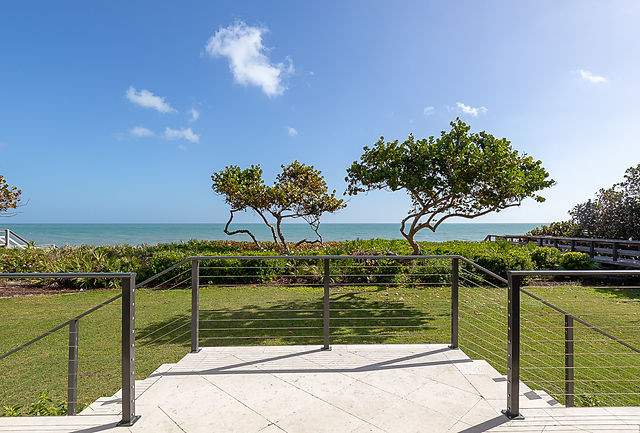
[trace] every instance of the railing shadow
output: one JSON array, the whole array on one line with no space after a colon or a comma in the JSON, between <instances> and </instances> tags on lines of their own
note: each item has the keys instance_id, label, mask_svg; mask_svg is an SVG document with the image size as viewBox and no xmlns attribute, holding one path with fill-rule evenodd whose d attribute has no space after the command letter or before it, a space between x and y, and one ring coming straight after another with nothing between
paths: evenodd
<instances>
[{"instance_id":1,"label":"railing shadow","mask_svg":"<svg viewBox=\"0 0 640 433\"><path fill-rule=\"evenodd\" d=\"M266 305L248 304L238 308L200 309L200 345L205 346L240 346L276 344L316 344L322 342L323 312L322 298L314 301L296 300ZM444 313L424 308L420 309L398 300L374 300L357 291L332 295L330 318L332 344L384 343L403 335L412 335L422 331L437 329L432 323ZM172 316L152 323L138 330L137 338L139 346L173 344L186 344L190 342L190 316L186 314Z\"/></svg>"}]
</instances>

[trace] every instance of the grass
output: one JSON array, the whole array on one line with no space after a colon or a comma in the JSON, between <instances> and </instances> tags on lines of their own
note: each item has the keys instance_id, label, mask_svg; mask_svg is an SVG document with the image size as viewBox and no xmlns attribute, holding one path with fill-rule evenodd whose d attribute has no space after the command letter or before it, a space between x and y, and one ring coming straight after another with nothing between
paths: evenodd
<instances>
[{"instance_id":1,"label":"grass","mask_svg":"<svg viewBox=\"0 0 640 433\"><path fill-rule=\"evenodd\" d=\"M322 344L322 288L293 286L201 287L201 346L239 345ZM366 343L447 343L449 339L450 288L434 285L421 287L357 286L332 288L331 336L333 344ZM637 354L576 323L575 336L576 405L640 405L640 367ZM161 364L175 362L187 353L190 345L189 322L190 290L140 290L137 294L137 378L144 378ZM36 399L38 393L47 390L55 401L66 398L67 330L63 329L30 347L0 362L0 406L15 405L25 406ZM534 389L544 389L563 402L564 317L541 303L522 295L522 379ZM120 303L116 302L80 320L79 402L86 406L98 397L113 395L120 387ZM481 285L464 278L460 294L460 346L473 359L486 359L503 374L506 369L506 289ZM0 318L4 328L0 336L0 351L3 352L115 294L115 289L0 299ZM640 301L629 291L569 286L530 288L536 293L572 313L585 318L639 347L637 328L640 318Z\"/></svg>"}]
</instances>

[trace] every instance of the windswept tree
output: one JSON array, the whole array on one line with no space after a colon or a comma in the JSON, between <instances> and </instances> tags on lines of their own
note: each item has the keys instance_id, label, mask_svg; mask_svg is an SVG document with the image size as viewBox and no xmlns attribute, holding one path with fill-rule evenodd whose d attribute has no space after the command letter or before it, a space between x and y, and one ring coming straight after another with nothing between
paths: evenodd
<instances>
[{"instance_id":1,"label":"windswept tree","mask_svg":"<svg viewBox=\"0 0 640 433\"><path fill-rule=\"evenodd\" d=\"M272 186L264 184L262 168L257 164L244 169L234 165L228 166L212 175L212 189L217 193L223 195L230 208L230 216L223 231L228 235L247 234L260 249L261 247L256 237L250 230L245 229L229 230L236 212L254 211L269 229L276 247L281 251L288 252L289 247L283 232L282 224L287 220L302 219L309 225L316 235L316 239L303 239L297 242L296 246L306 243L323 242L319 232L320 218L325 213L332 213L347 206L344 201L336 197L335 190L330 193L321 172L311 166L295 161L283 167Z\"/></svg>"},{"instance_id":2,"label":"windswept tree","mask_svg":"<svg viewBox=\"0 0 640 433\"><path fill-rule=\"evenodd\" d=\"M401 220L400 232L412 247L414 254L420 254L420 247L415 238L417 233L424 229L434 231L447 219L455 217L470 219L519 205L529 196L539 202L546 200L537 192L554 184L540 161L513 149L509 140L495 137L487 132L471 133L468 125L459 118L450 123L451 130L442 132L440 136L416 139L411 135L404 141L385 141L383 136L371 147L365 147L359 161L355 161L347 170L347 189L345 194L354 195L372 190L406 191L410 197L412 205L406 217Z\"/></svg>"},{"instance_id":3,"label":"windswept tree","mask_svg":"<svg viewBox=\"0 0 640 433\"><path fill-rule=\"evenodd\" d=\"M21 190L14 186L8 184L5 179L1 174L0 177L0 216L6 216L11 215L10 210L15 209L20 205Z\"/></svg>"}]
</instances>

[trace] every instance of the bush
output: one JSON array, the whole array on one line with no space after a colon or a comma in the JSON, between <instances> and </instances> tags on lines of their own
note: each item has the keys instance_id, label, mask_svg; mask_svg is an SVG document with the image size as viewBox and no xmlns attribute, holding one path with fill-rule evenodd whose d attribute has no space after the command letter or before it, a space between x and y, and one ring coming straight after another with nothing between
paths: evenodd
<instances>
[{"instance_id":1,"label":"bush","mask_svg":"<svg viewBox=\"0 0 640 433\"><path fill-rule=\"evenodd\" d=\"M537 269L547 269L551 270L559 268L562 255L561 251L555 248L549 247L539 247L531 250L531 259L533 260L534 264Z\"/></svg>"},{"instance_id":2,"label":"bush","mask_svg":"<svg viewBox=\"0 0 640 433\"><path fill-rule=\"evenodd\" d=\"M562 254L560 260L560 268L567 270L576 270L593 269L595 265L592 259L587 254L579 252L566 252Z\"/></svg>"},{"instance_id":3,"label":"bush","mask_svg":"<svg viewBox=\"0 0 640 433\"><path fill-rule=\"evenodd\" d=\"M192 241L187 242L152 245L79 246L48 249L31 247L24 249L0 249L0 272L136 272L139 283L192 255L224 256L229 255L247 255L254 256L277 255L275 249L258 251L252 243L220 241ZM448 241L444 242L421 242L421 248L424 255L461 255L496 273L504 276L508 270L551 269L591 269L594 263L584 253L560 253L557 249L532 245L515 245L505 241L497 242ZM282 275L286 274L303 281L295 275L321 275L321 268L316 261L298 261L294 267L287 260L251 261L242 261L222 258L206 262L209 268L206 276L225 275L226 281L252 283L282 281ZM292 248L292 254L303 255L404 255L412 253L409 245L402 240L371 239L328 243L303 247ZM387 275L390 282L402 280L404 275L423 272L427 262L409 262L401 267L396 268L386 261L376 260L366 264L360 260L354 260L347 263L353 267L350 273L362 273L362 282L367 281L367 274L375 273ZM64 287L84 289L113 286L118 283L113 280L98 280L78 279L57 283ZM190 266L189 262L168 274L162 280L184 273ZM448 266L444 261L427 265L434 269Z\"/></svg>"}]
</instances>

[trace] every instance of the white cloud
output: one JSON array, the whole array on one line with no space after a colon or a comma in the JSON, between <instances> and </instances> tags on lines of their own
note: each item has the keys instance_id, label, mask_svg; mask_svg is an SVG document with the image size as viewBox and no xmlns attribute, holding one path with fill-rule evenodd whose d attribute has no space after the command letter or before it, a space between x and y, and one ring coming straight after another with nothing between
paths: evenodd
<instances>
[{"instance_id":1,"label":"white cloud","mask_svg":"<svg viewBox=\"0 0 640 433\"><path fill-rule=\"evenodd\" d=\"M227 27L218 29L209 40L205 49L210 56L226 57L229 62L229 66L236 82L245 85L253 85L261 87L264 93L271 97L282 94L285 89L282 81L285 75L294 72L292 60L287 57L287 64L279 63L273 65L266 53L267 49L263 45L262 39L267 30L266 28L249 26L241 20Z\"/></svg>"},{"instance_id":2,"label":"white cloud","mask_svg":"<svg viewBox=\"0 0 640 433\"><path fill-rule=\"evenodd\" d=\"M177 146L178 150L182 151L186 151L188 149L186 145L181 144Z\"/></svg>"},{"instance_id":3,"label":"white cloud","mask_svg":"<svg viewBox=\"0 0 640 433\"><path fill-rule=\"evenodd\" d=\"M582 80L587 81L591 83L596 84L604 83L608 81L607 78L603 76L597 75L588 70L582 69L581 69L577 71L582 79Z\"/></svg>"},{"instance_id":4,"label":"white cloud","mask_svg":"<svg viewBox=\"0 0 640 433\"><path fill-rule=\"evenodd\" d=\"M428 117L434 114L435 112L435 107L431 106L426 106L423 111L423 115L426 117Z\"/></svg>"},{"instance_id":5,"label":"white cloud","mask_svg":"<svg viewBox=\"0 0 640 433\"><path fill-rule=\"evenodd\" d=\"M476 117L480 114L485 114L488 110L487 108L483 106L477 107L473 107L469 105L467 105L462 102L456 102L456 107L461 111L466 114L468 114L474 117Z\"/></svg>"},{"instance_id":6,"label":"white cloud","mask_svg":"<svg viewBox=\"0 0 640 433\"><path fill-rule=\"evenodd\" d=\"M198 120L200 116L200 112L196 109L192 107L189 111L190 118L189 120L190 122L194 122Z\"/></svg>"},{"instance_id":7,"label":"white cloud","mask_svg":"<svg viewBox=\"0 0 640 433\"><path fill-rule=\"evenodd\" d=\"M172 128L166 127L164 131L164 138L167 140L186 140L193 143L198 143L200 138L198 134L194 133L191 128L174 129Z\"/></svg>"},{"instance_id":8,"label":"white cloud","mask_svg":"<svg viewBox=\"0 0 640 433\"><path fill-rule=\"evenodd\" d=\"M298 131L294 128L289 126L286 127L288 135L291 137L297 136L298 135Z\"/></svg>"},{"instance_id":9,"label":"white cloud","mask_svg":"<svg viewBox=\"0 0 640 433\"><path fill-rule=\"evenodd\" d=\"M126 96L129 101L144 108L150 108L163 113L173 112L176 111L169 103L165 101L165 98L155 95L151 92L145 89L137 90L133 87L129 87L126 93Z\"/></svg>"},{"instance_id":10,"label":"white cloud","mask_svg":"<svg viewBox=\"0 0 640 433\"><path fill-rule=\"evenodd\" d=\"M144 127L140 126L137 126L130 129L129 133L133 136L140 138L146 138L155 136L154 132Z\"/></svg>"}]
</instances>

